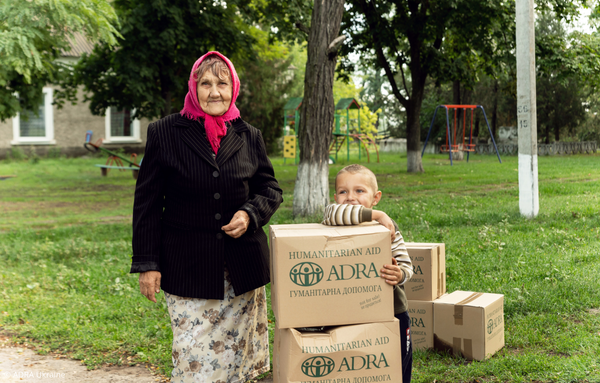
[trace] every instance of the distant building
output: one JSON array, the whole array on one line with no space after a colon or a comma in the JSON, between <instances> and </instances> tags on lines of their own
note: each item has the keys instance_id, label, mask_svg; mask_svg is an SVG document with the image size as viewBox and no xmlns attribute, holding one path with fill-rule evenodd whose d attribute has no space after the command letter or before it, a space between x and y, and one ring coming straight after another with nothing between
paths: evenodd
<instances>
[{"instance_id":1,"label":"distant building","mask_svg":"<svg viewBox=\"0 0 600 383\"><path fill-rule=\"evenodd\" d=\"M112 107L107 110L104 116L96 116L91 114L88 103L83 101L83 91L78 92L79 102L75 105L66 102L61 110L53 104L54 86L50 84L43 88L44 100L40 106L38 115L29 110L23 111L11 119L0 123L0 158L5 158L8 152L14 147L21 147L27 155L32 149L39 155L46 155L50 149L57 149L63 154L71 156L81 155L87 153L83 146L87 130L93 131L92 142L102 138L104 146L108 149L114 149L121 148L128 152L143 152L145 145L147 127L150 121L146 119L131 120L131 110L118 110ZM83 53L92 53L93 46L80 35L75 35L69 42L72 49L68 52L63 52L60 61L75 64ZM25 114L29 118L23 118Z\"/></svg>"}]
</instances>

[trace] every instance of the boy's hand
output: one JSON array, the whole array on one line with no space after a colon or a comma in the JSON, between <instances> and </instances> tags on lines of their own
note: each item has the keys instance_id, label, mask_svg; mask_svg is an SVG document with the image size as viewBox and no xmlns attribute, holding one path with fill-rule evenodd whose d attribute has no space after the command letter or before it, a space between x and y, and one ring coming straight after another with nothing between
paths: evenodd
<instances>
[{"instance_id":1,"label":"boy's hand","mask_svg":"<svg viewBox=\"0 0 600 383\"><path fill-rule=\"evenodd\" d=\"M392 265L384 265L381 270L381 277L385 279L388 284L394 286L400 283L404 278L404 274L403 270L399 267L396 259L392 257Z\"/></svg>"},{"instance_id":2,"label":"boy's hand","mask_svg":"<svg viewBox=\"0 0 600 383\"><path fill-rule=\"evenodd\" d=\"M393 242L395 238L395 232L396 232L394 224L390 217L384 212L376 210L372 210L372 219L378 222L389 230L390 230L391 234L391 241Z\"/></svg>"}]
</instances>

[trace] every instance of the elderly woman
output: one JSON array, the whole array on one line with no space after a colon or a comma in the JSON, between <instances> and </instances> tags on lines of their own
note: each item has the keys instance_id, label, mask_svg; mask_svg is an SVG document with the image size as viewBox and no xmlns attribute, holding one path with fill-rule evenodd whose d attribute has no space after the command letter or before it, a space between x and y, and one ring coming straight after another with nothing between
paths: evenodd
<instances>
[{"instance_id":1,"label":"elderly woman","mask_svg":"<svg viewBox=\"0 0 600 383\"><path fill-rule=\"evenodd\" d=\"M136 186L133 219L133 253L131 273L139 273L140 292L154 303L161 287L164 291L173 333L172 357L173 361L172 382L245 382L269 370L269 355L267 305L264 286L269 282L269 256L267 240L263 228L282 201L282 192L275 178L260 132L241 119L235 104L241 86L232 62L218 52L209 52L196 61L191 72L183 111L150 124L145 155Z\"/></svg>"}]
</instances>

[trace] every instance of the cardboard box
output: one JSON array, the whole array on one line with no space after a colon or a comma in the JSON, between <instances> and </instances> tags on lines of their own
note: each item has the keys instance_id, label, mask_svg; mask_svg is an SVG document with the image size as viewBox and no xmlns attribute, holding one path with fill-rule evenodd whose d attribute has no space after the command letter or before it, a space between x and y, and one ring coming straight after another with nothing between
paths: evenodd
<instances>
[{"instance_id":1,"label":"cardboard box","mask_svg":"<svg viewBox=\"0 0 600 383\"><path fill-rule=\"evenodd\" d=\"M503 305L504 298L503 294L480 293L460 291L456 291L433 302L434 316L434 348L442 350L446 350L470 360L483 360L488 358L504 346L504 328Z\"/></svg>"},{"instance_id":2,"label":"cardboard box","mask_svg":"<svg viewBox=\"0 0 600 383\"><path fill-rule=\"evenodd\" d=\"M413 349L419 349L424 350L433 348L434 344L434 322L433 301L424 301L408 300L408 313L410 317L411 323L410 331Z\"/></svg>"},{"instance_id":3,"label":"cardboard box","mask_svg":"<svg viewBox=\"0 0 600 383\"><path fill-rule=\"evenodd\" d=\"M402 383L402 371L399 322L395 317L393 321L327 328L322 332L301 332L291 328L275 329L273 368L274 383L375 382Z\"/></svg>"},{"instance_id":4,"label":"cardboard box","mask_svg":"<svg viewBox=\"0 0 600 383\"><path fill-rule=\"evenodd\" d=\"M318 224L270 225L271 273L271 294L272 308L279 328L292 328L318 326L326 326L388 321L394 317L393 306L393 288L381 278L380 271L383 265L391 262L391 247L389 230L374 222L353 226L329 226Z\"/></svg>"},{"instance_id":5,"label":"cardboard box","mask_svg":"<svg viewBox=\"0 0 600 383\"><path fill-rule=\"evenodd\" d=\"M410 300L433 301L439 297L446 293L446 277L445 254L445 244L441 243L406 243L407 250L412 262L414 272L413 276L405 285L406 296Z\"/></svg>"}]
</instances>

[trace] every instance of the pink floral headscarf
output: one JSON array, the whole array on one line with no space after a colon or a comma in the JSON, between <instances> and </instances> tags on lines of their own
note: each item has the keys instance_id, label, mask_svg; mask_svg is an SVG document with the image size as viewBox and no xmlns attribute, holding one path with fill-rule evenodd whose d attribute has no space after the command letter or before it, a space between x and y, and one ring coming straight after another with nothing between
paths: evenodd
<instances>
[{"instance_id":1,"label":"pink floral headscarf","mask_svg":"<svg viewBox=\"0 0 600 383\"><path fill-rule=\"evenodd\" d=\"M179 114L192 120L196 120L200 118L204 118L207 138L215 154L217 154L220 144L221 139L226 135L227 131L226 121L230 121L239 117L240 113L238 109L234 104L239 94L240 84L239 78L233 65L229 59L217 51L211 51L199 58L195 63L191 71L188 83L188 92L185 99L184 107ZM198 101L197 92L197 82L194 78L194 72L200 65L204 59L211 55L215 55L221 58L225 62L229 69L231 75L232 85L232 96L231 103L228 110L222 116L211 116L203 111Z\"/></svg>"}]
</instances>

